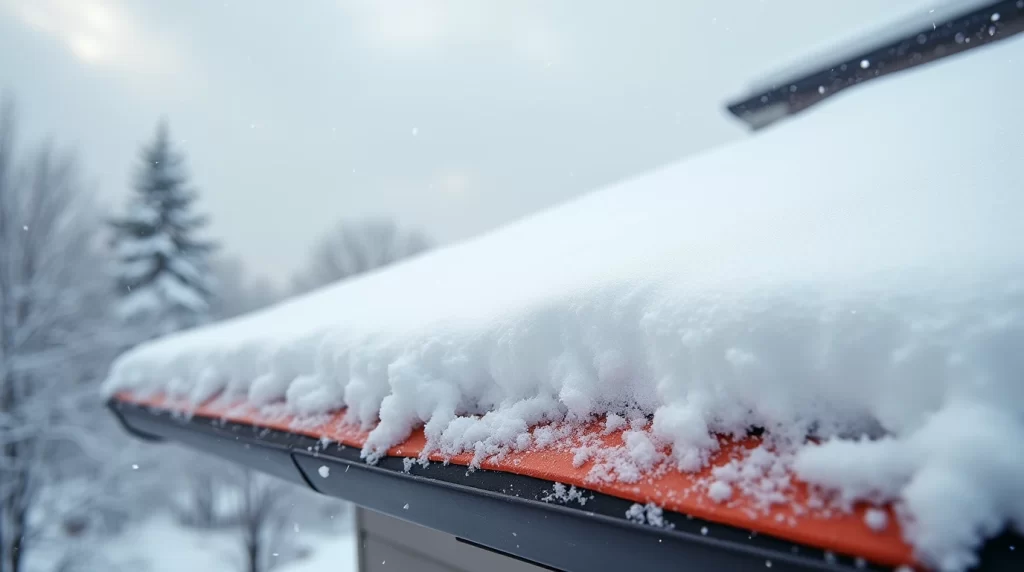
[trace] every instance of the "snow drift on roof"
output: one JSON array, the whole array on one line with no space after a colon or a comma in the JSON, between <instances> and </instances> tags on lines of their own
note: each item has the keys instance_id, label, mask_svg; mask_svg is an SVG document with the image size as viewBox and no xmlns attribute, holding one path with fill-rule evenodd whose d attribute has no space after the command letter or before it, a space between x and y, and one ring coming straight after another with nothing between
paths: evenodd
<instances>
[{"instance_id":1,"label":"snow drift on roof","mask_svg":"<svg viewBox=\"0 0 1024 572\"><path fill-rule=\"evenodd\" d=\"M885 81L831 101L813 113L752 138L619 184L480 237L242 318L146 344L120 358L108 380L108 390L165 391L202 400L224 391L262 404L283 400L295 413L311 415L347 406L357 419L376 426L363 453L371 460L422 424L432 448L488 454L532 444L526 428L546 421L581 420L612 411L643 420L623 452L641 472L658 462L651 446L671 447L670 463L682 470L698 469L717 444L711 433L742 434L751 426L764 426L802 478L838 490L843 500L896 501L906 537L928 563L954 570L969 566L978 543L1008 524L1024 525L1024 350L1024 242L1022 238L1024 117L1016 108L1024 96L1024 41L1012 41ZM803 445L808 433L821 443Z\"/></svg>"}]
</instances>

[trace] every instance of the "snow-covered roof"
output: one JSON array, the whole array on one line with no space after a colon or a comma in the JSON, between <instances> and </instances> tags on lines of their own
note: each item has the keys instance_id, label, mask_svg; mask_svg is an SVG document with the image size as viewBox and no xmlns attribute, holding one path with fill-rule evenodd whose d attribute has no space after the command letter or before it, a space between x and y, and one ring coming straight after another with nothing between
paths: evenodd
<instances>
[{"instance_id":1,"label":"snow-covered roof","mask_svg":"<svg viewBox=\"0 0 1024 572\"><path fill-rule=\"evenodd\" d=\"M1024 382L1024 242L1021 238L1024 186L1018 169L1024 153L1024 115L1014 111L1024 96L1024 40L1015 38L965 57L937 63L834 98L811 113L745 140L620 183L479 237L244 317L145 344L121 357L110 374L107 390L164 391L201 401L224 391L260 404L284 400L293 413L309 415L343 408L373 429L364 451L371 460L424 423L429 446L445 451L509 449L531 424L633 410L654 416L648 438L672 449L673 461L682 471L697 468L717 444L710 433L743 434L752 425L766 427L776 446L792 450L792 467L802 479L839 490L843 498L898 502L905 535L927 562L956 570L970 565L977 544L1009 522L1024 523ZM804 444L806 434L819 436L821 444ZM645 443L624 452L645 455Z\"/></svg>"}]
</instances>

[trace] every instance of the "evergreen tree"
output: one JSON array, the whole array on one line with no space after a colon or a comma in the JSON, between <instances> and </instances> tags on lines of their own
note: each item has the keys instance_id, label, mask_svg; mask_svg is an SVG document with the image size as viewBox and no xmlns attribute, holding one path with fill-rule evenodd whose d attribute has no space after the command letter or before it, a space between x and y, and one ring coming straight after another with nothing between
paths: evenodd
<instances>
[{"instance_id":1,"label":"evergreen tree","mask_svg":"<svg viewBox=\"0 0 1024 572\"><path fill-rule=\"evenodd\" d=\"M208 258L215 245L196 236L208 224L205 217L195 214L192 207L198 195L188 185L182 157L171 145L166 124L160 123L153 143L143 149L142 160L125 216L113 221L117 279L122 298L118 307L121 317L128 323L149 329L154 334L164 334L199 325L209 320L212 289Z\"/></svg>"}]
</instances>

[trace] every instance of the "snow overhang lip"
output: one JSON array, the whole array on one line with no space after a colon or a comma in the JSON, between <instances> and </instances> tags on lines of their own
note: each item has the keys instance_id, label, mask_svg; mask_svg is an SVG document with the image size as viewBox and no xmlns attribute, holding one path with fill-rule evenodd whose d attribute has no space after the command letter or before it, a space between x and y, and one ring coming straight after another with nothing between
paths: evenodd
<instances>
[{"instance_id":1,"label":"snow overhang lip","mask_svg":"<svg viewBox=\"0 0 1024 572\"><path fill-rule=\"evenodd\" d=\"M906 25L898 35L882 38L868 48L839 49L837 55L825 64L795 69L751 90L746 96L727 105L729 112L756 130L807 109L844 90L878 78L922 65L1007 38L1024 31L1024 3L1019 0L1005 0L936 16L937 22Z\"/></svg>"},{"instance_id":2,"label":"snow overhang lip","mask_svg":"<svg viewBox=\"0 0 1024 572\"><path fill-rule=\"evenodd\" d=\"M606 569L612 562L630 569L686 560L702 562L711 569L763 569L770 560L775 570L855 570L876 563L884 569L901 563L890 558L870 558L866 553L810 544L779 534L751 532L765 525L754 518L744 527L725 519L707 518L665 509L663 516L673 529L637 524L624 517L635 500L618 494L585 489L587 504L550 498L554 483L572 481L490 469L471 470L457 462L412 463L409 456L387 455L375 465L368 465L360 457L360 444L326 442L309 432L290 430L279 421L259 422L238 413L218 415L208 409L189 412L151 399L138 401L121 394L108 402L111 410L131 433L144 438L171 440L379 512L452 534L473 544L558 570ZM1008 533L989 542L981 553L983 570L1024 570L1024 551L1015 551L1011 546L1024 543L1024 539Z\"/></svg>"}]
</instances>

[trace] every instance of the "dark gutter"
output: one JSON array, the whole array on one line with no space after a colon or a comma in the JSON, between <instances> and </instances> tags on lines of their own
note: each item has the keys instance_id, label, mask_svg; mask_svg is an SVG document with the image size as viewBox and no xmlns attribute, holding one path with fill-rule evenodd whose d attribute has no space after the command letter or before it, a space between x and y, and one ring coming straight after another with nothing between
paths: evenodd
<instances>
[{"instance_id":1,"label":"dark gutter","mask_svg":"<svg viewBox=\"0 0 1024 572\"><path fill-rule=\"evenodd\" d=\"M887 569L848 555L833 555L822 550L667 511L663 515L666 526L639 524L625 518L632 501L585 490L586 502L549 500L554 482L490 470L472 470L459 465L432 462L407 466L404 458L386 457L374 466L364 463L357 448L325 443L311 437L202 416L188 416L141 405L111 401L110 409L133 434L174 441L384 514L450 534L470 544L550 569L567 571L688 569L703 570L846 571ZM1024 571L1024 539L1008 533L988 543L981 554L983 571Z\"/></svg>"}]
</instances>

